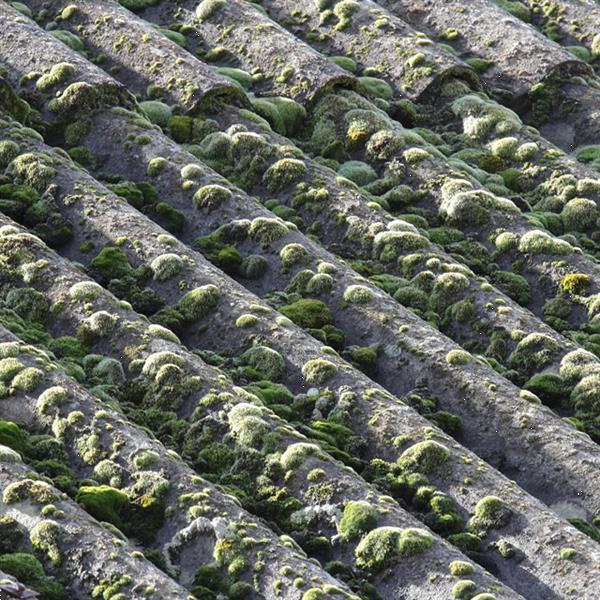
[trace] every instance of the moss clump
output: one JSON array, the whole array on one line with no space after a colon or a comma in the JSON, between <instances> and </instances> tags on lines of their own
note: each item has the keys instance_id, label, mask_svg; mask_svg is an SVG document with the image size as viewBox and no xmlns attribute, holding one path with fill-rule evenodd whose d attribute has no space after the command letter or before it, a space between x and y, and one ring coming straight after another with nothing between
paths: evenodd
<instances>
[{"instance_id":1,"label":"moss clump","mask_svg":"<svg viewBox=\"0 0 600 600\"><path fill-rule=\"evenodd\" d=\"M198 120L184 115L174 115L169 120L168 128L170 137L178 143L183 144L191 143L194 140L199 136L199 132L197 130Z\"/></svg>"},{"instance_id":2,"label":"moss clump","mask_svg":"<svg viewBox=\"0 0 600 600\"><path fill-rule=\"evenodd\" d=\"M338 19L338 22L334 28L340 31L346 28L351 24L352 16L360 10L360 4L355 0L340 0L334 5L333 12Z\"/></svg>"},{"instance_id":3,"label":"moss clump","mask_svg":"<svg viewBox=\"0 0 600 600\"><path fill-rule=\"evenodd\" d=\"M55 29L47 32L57 38L60 41L76 52L82 53L86 50L83 42L80 37L73 33L69 31L60 29Z\"/></svg>"},{"instance_id":4,"label":"moss clump","mask_svg":"<svg viewBox=\"0 0 600 600\"><path fill-rule=\"evenodd\" d=\"M475 582L468 580L459 580L453 587L451 593L453 597L459 600L471 600L475 594L477 589Z\"/></svg>"},{"instance_id":5,"label":"moss clump","mask_svg":"<svg viewBox=\"0 0 600 600\"><path fill-rule=\"evenodd\" d=\"M96 86L83 82L76 82L71 84L58 96L51 100L48 104L48 109L58 115L66 116L67 115L71 116L81 113L89 114L89 111L104 106L116 100L115 93L109 94L103 93L100 86ZM50 33L54 34L56 32L52 31Z\"/></svg>"},{"instance_id":6,"label":"moss clump","mask_svg":"<svg viewBox=\"0 0 600 600\"><path fill-rule=\"evenodd\" d=\"M358 91L362 94L374 98L380 98L385 100L389 100L393 99L394 95L393 89L391 87L387 82L379 78L367 76L358 77Z\"/></svg>"},{"instance_id":7,"label":"moss clump","mask_svg":"<svg viewBox=\"0 0 600 600\"><path fill-rule=\"evenodd\" d=\"M231 67L216 67L215 71L221 75L229 79L237 84L242 88L247 91L251 89L253 84L252 76L246 71L242 69Z\"/></svg>"},{"instance_id":8,"label":"moss clump","mask_svg":"<svg viewBox=\"0 0 600 600\"><path fill-rule=\"evenodd\" d=\"M49 166L50 160L47 156L42 154L30 153L26 153L20 155L12 161L8 167L8 173L14 177L17 183L22 183L41 193L45 191L52 179L56 174L56 170Z\"/></svg>"},{"instance_id":9,"label":"moss clump","mask_svg":"<svg viewBox=\"0 0 600 600\"><path fill-rule=\"evenodd\" d=\"M590 524L586 521L580 518L568 518L569 523L591 538L600 543L600 529ZM600 525L600 520L595 520L596 525Z\"/></svg>"},{"instance_id":10,"label":"moss clump","mask_svg":"<svg viewBox=\"0 0 600 600\"><path fill-rule=\"evenodd\" d=\"M565 275L561 280L560 286L563 291L571 294L580 295L584 293L587 288L591 285L591 279L589 275L582 273L573 273Z\"/></svg>"},{"instance_id":11,"label":"moss clump","mask_svg":"<svg viewBox=\"0 0 600 600\"><path fill-rule=\"evenodd\" d=\"M577 149L576 154L577 160L584 163L591 163L595 165L599 164L600 154L600 145L591 145L589 146L584 146ZM598 50L600 50L600 35L597 36L598 44ZM600 51L598 54L600 55Z\"/></svg>"},{"instance_id":12,"label":"moss clump","mask_svg":"<svg viewBox=\"0 0 600 600\"><path fill-rule=\"evenodd\" d=\"M0 570L14 577L19 581L24 584L31 587L40 593L41 600L63 600L67 598L63 586L51 578L46 575L43 566L35 557L30 554L18 552L0 556ZM16 545L11 550L16 549Z\"/></svg>"},{"instance_id":13,"label":"moss clump","mask_svg":"<svg viewBox=\"0 0 600 600\"><path fill-rule=\"evenodd\" d=\"M301 160L289 158L284 158L273 164L265 173L263 177L263 182L270 193L275 193L281 191L293 183L297 182L307 173L307 169L305 165Z\"/></svg>"},{"instance_id":14,"label":"moss clump","mask_svg":"<svg viewBox=\"0 0 600 600\"><path fill-rule=\"evenodd\" d=\"M7 446L0 445L0 463L18 463L22 461L21 455Z\"/></svg>"},{"instance_id":15,"label":"moss clump","mask_svg":"<svg viewBox=\"0 0 600 600\"><path fill-rule=\"evenodd\" d=\"M446 362L449 364L454 366L459 365L466 365L472 361L472 355L468 352L464 350L460 349L452 349L446 356Z\"/></svg>"},{"instance_id":16,"label":"moss clump","mask_svg":"<svg viewBox=\"0 0 600 600\"><path fill-rule=\"evenodd\" d=\"M573 246L566 241L554 238L544 231L538 230L533 230L524 234L519 241L518 245L519 251L528 254L549 254L564 255L571 254L574 250Z\"/></svg>"},{"instance_id":17,"label":"moss clump","mask_svg":"<svg viewBox=\"0 0 600 600\"><path fill-rule=\"evenodd\" d=\"M376 527L379 516L377 509L367 502L363 501L351 501L345 505L342 517L338 526L338 531L344 540L349 541L359 537Z\"/></svg>"},{"instance_id":18,"label":"moss clump","mask_svg":"<svg viewBox=\"0 0 600 600\"><path fill-rule=\"evenodd\" d=\"M235 323L236 327L241 328L247 328L252 327L258 323L258 319L255 315L249 314L242 314L237 318Z\"/></svg>"},{"instance_id":19,"label":"moss clump","mask_svg":"<svg viewBox=\"0 0 600 600\"><path fill-rule=\"evenodd\" d=\"M89 120L85 119L80 119L66 126L63 133L66 146L71 148L79 146L84 138L89 132L91 128L91 124Z\"/></svg>"},{"instance_id":20,"label":"moss clump","mask_svg":"<svg viewBox=\"0 0 600 600\"><path fill-rule=\"evenodd\" d=\"M156 452L152 450L147 449L143 449L138 451L133 459L133 463L136 469L147 469L156 465L160 463L160 455Z\"/></svg>"},{"instance_id":21,"label":"moss clump","mask_svg":"<svg viewBox=\"0 0 600 600\"><path fill-rule=\"evenodd\" d=\"M4 382L8 382L20 372L24 368L21 362L17 358L13 357L8 357L0 360L0 381Z\"/></svg>"},{"instance_id":22,"label":"moss clump","mask_svg":"<svg viewBox=\"0 0 600 600\"><path fill-rule=\"evenodd\" d=\"M511 516L511 512L505 504L503 500L495 496L487 496L480 500L475 507L475 514L469 521L467 525L468 529L474 532L484 532L491 528L499 529L507 525Z\"/></svg>"},{"instance_id":23,"label":"moss clump","mask_svg":"<svg viewBox=\"0 0 600 600\"><path fill-rule=\"evenodd\" d=\"M324 359L314 359L306 362L302 368L302 374L308 384L322 384L334 377L337 373L337 369L336 365L329 361Z\"/></svg>"},{"instance_id":24,"label":"moss clump","mask_svg":"<svg viewBox=\"0 0 600 600\"><path fill-rule=\"evenodd\" d=\"M67 390L61 386L53 386L46 389L39 397L37 403L37 410L41 415L48 414L51 408L60 406L66 402L68 398Z\"/></svg>"},{"instance_id":25,"label":"moss clump","mask_svg":"<svg viewBox=\"0 0 600 600\"><path fill-rule=\"evenodd\" d=\"M462 552L466 554L479 552L481 545L481 539L478 535L468 532L462 532L448 536L448 541L458 548Z\"/></svg>"},{"instance_id":26,"label":"moss clump","mask_svg":"<svg viewBox=\"0 0 600 600\"><path fill-rule=\"evenodd\" d=\"M522 276L516 273L503 271L499 271L494 274L494 281L502 289L514 300L523 306L527 305L531 297L529 282Z\"/></svg>"},{"instance_id":27,"label":"moss clump","mask_svg":"<svg viewBox=\"0 0 600 600\"><path fill-rule=\"evenodd\" d=\"M110 523L122 529L123 525L120 513L129 502L129 498L127 494L115 488L105 485L100 486L82 486L79 490L76 497L77 502L83 506L92 516L101 521L105 521Z\"/></svg>"},{"instance_id":28,"label":"moss clump","mask_svg":"<svg viewBox=\"0 0 600 600\"><path fill-rule=\"evenodd\" d=\"M262 375L266 379L275 381L283 375L285 368L285 361L281 355L276 351L265 346L254 346L244 353L241 357L243 363L252 367Z\"/></svg>"},{"instance_id":29,"label":"moss clump","mask_svg":"<svg viewBox=\"0 0 600 600\"><path fill-rule=\"evenodd\" d=\"M181 313L184 319L188 321L194 321L203 317L215 308L220 295L218 288L214 285L208 284L196 288L182 297L177 304L177 308Z\"/></svg>"},{"instance_id":30,"label":"moss clump","mask_svg":"<svg viewBox=\"0 0 600 600\"><path fill-rule=\"evenodd\" d=\"M490 150L494 156L506 159L513 159L517 149L519 146L519 140L514 137L504 137L493 140L489 145Z\"/></svg>"},{"instance_id":31,"label":"moss clump","mask_svg":"<svg viewBox=\"0 0 600 600\"><path fill-rule=\"evenodd\" d=\"M28 17L29 18L33 19L33 14L31 10L24 4L20 2L14 1L9 3L12 7L22 14Z\"/></svg>"},{"instance_id":32,"label":"moss clump","mask_svg":"<svg viewBox=\"0 0 600 600\"><path fill-rule=\"evenodd\" d=\"M150 122L163 128L167 126L172 115L171 108L166 104L159 101L151 100L149 101L141 102L139 105L143 112Z\"/></svg>"},{"instance_id":33,"label":"moss clump","mask_svg":"<svg viewBox=\"0 0 600 600\"><path fill-rule=\"evenodd\" d=\"M201 187L196 191L193 197L194 204L198 208L206 208L209 210L213 210L219 207L223 203L232 197L232 192L228 189L220 185L212 184Z\"/></svg>"},{"instance_id":34,"label":"moss clump","mask_svg":"<svg viewBox=\"0 0 600 600\"><path fill-rule=\"evenodd\" d=\"M273 242L283 238L288 232L288 227L277 219L262 217L258 217L252 220L248 233L250 237L265 247L269 246Z\"/></svg>"},{"instance_id":35,"label":"moss clump","mask_svg":"<svg viewBox=\"0 0 600 600\"><path fill-rule=\"evenodd\" d=\"M475 569L472 564L464 561L457 560L450 563L449 567L449 571L451 575L456 576L462 576L469 575L474 573Z\"/></svg>"},{"instance_id":36,"label":"moss clump","mask_svg":"<svg viewBox=\"0 0 600 600\"><path fill-rule=\"evenodd\" d=\"M302 596L301 600L324 600L328 597L325 592L318 588L311 588L305 592Z\"/></svg>"},{"instance_id":37,"label":"moss clump","mask_svg":"<svg viewBox=\"0 0 600 600\"><path fill-rule=\"evenodd\" d=\"M13 517L7 516L0 516L0 555L14 551L18 548L24 536L22 526ZM2 570L2 566L0 564L0 570Z\"/></svg>"},{"instance_id":38,"label":"moss clump","mask_svg":"<svg viewBox=\"0 0 600 600\"><path fill-rule=\"evenodd\" d=\"M30 532L30 541L33 548L43 554L51 561L54 566L60 566L62 559L59 543L60 533L60 526L55 521L49 520L43 520L36 524Z\"/></svg>"},{"instance_id":39,"label":"moss clump","mask_svg":"<svg viewBox=\"0 0 600 600\"><path fill-rule=\"evenodd\" d=\"M520 1L514 0L493 0L495 4L496 4L511 14L515 17L525 22L531 22L531 11L525 4ZM549 10L554 10L553 8L549 8Z\"/></svg>"},{"instance_id":40,"label":"moss clump","mask_svg":"<svg viewBox=\"0 0 600 600\"><path fill-rule=\"evenodd\" d=\"M142 10L147 7L156 5L159 0L118 0L121 5L125 8L134 12Z\"/></svg>"},{"instance_id":41,"label":"moss clump","mask_svg":"<svg viewBox=\"0 0 600 600\"><path fill-rule=\"evenodd\" d=\"M298 243L291 243L282 248L279 254L282 264L286 269L302 261L308 254L304 246Z\"/></svg>"},{"instance_id":42,"label":"moss clump","mask_svg":"<svg viewBox=\"0 0 600 600\"><path fill-rule=\"evenodd\" d=\"M560 558L563 560L569 560L574 558L576 554L576 553L575 549L566 547L568 548L565 548L561 549L560 554Z\"/></svg>"},{"instance_id":43,"label":"moss clump","mask_svg":"<svg viewBox=\"0 0 600 600\"><path fill-rule=\"evenodd\" d=\"M312 329L318 329L332 322L332 315L331 311L325 303L319 300L311 299L301 299L291 304L281 307L280 312L287 317L297 325L303 328Z\"/></svg>"},{"instance_id":44,"label":"moss clump","mask_svg":"<svg viewBox=\"0 0 600 600\"><path fill-rule=\"evenodd\" d=\"M184 359L180 356L172 352L166 351L154 353L147 357L142 368L142 373L147 376L151 377L155 377L160 370L162 366L172 364L181 367L184 363Z\"/></svg>"},{"instance_id":45,"label":"moss clump","mask_svg":"<svg viewBox=\"0 0 600 600\"><path fill-rule=\"evenodd\" d=\"M317 273L309 279L306 285L306 292L311 295L320 295L329 293L333 288L335 281L331 275L324 273Z\"/></svg>"},{"instance_id":46,"label":"moss clump","mask_svg":"<svg viewBox=\"0 0 600 600\"><path fill-rule=\"evenodd\" d=\"M270 97L253 99L252 103L254 111L269 122L274 131L288 137L292 136L299 131L306 118L306 111L303 106L291 99L282 97Z\"/></svg>"},{"instance_id":47,"label":"moss clump","mask_svg":"<svg viewBox=\"0 0 600 600\"><path fill-rule=\"evenodd\" d=\"M427 474L449 460L450 456L449 450L441 444L432 440L426 440L415 444L404 451L397 461L399 466L404 469Z\"/></svg>"},{"instance_id":48,"label":"moss clump","mask_svg":"<svg viewBox=\"0 0 600 600\"><path fill-rule=\"evenodd\" d=\"M89 302L97 299L104 294L103 288L97 283L93 281L86 281L84 282L80 282L73 284L69 290L70 297L74 300L82 302Z\"/></svg>"},{"instance_id":49,"label":"moss clump","mask_svg":"<svg viewBox=\"0 0 600 600\"><path fill-rule=\"evenodd\" d=\"M60 15L60 19L63 20L68 20L78 14L79 10L77 6L73 4L67 6L61 11Z\"/></svg>"},{"instance_id":50,"label":"moss clump","mask_svg":"<svg viewBox=\"0 0 600 600\"><path fill-rule=\"evenodd\" d=\"M27 393L33 392L41 382L44 374L41 370L34 367L28 367L19 372L11 381L11 387L15 390L21 391Z\"/></svg>"},{"instance_id":51,"label":"moss clump","mask_svg":"<svg viewBox=\"0 0 600 600\"><path fill-rule=\"evenodd\" d=\"M560 345L554 339L547 335L540 333L533 333L528 335L519 342L514 350L509 357L508 362L509 367L517 370L536 371L551 363L554 357L560 350Z\"/></svg>"},{"instance_id":52,"label":"moss clump","mask_svg":"<svg viewBox=\"0 0 600 600\"><path fill-rule=\"evenodd\" d=\"M352 361L361 371L370 376L375 375L377 371L377 358L378 356L377 349L369 347L357 347L352 349L350 354Z\"/></svg>"},{"instance_id":53,"label":"moss clump","mask_svg":"<svg viewBox=\"0 0 600 600\"><path fill-rule=\"evenodd\" d=\"M583 232L595 228L599 213L595 202L585 198L573 198L566 203L561 213L561 217L566 231L570 231Z\"/></svg>"},{"instance_id":54,"label":"moss clump","mask_svg":"<svg viewBox=\"0 0 600 600\"><path fill-rule=\"evenodd\" d=\"M542 373L533 375L523 386L527 390L521 390L531 392L534 396L542 399L545 404L559 406L562 400L568 397L571 390L570 386L564 382L562 378L558 375L553 373Z\"/></svg>"},{"instance_id":55,"label":"moss clump","mask_svg":"<svg viewBox=\"0 0 600 600\"><path fill-rule=\"evenodd\" d=\"M368 304L374 299L374 295L372 291L368 288L364 286L360 285L350 285L345 289L343 297L345 302L352 304L356 304L363 305Z\"/></svg>"},{"instance_id":56,"label":"moss clump","mask_svg":"<svg viewBox=\"0 0 600 600\"><path fill-rule=\"evenodd\" d=\"M75 68L72 64L66 63L59 63L52 67L49 73L43 75L36 81L36 90L43 92L47 91L51 88L66 82L75 75Z\"/></svg>"},{"instance_id":57,"label":"moss clump","mask_svg":"<svg viewBox=\"0 0 600 600\"><path fill-rule=\"evenodd\" d=\"M8 140L0 141L0 168L4 168L13 160L19 155L19 146L15 142Z\"/></svg>"},{"instance_id":58,"label":"moss clump","mask_svg":"<svg viewBox=\"0 0 600 600\"><path fill-rule=\"evenodd\" d=\"M228 416L231 429L238 443L247 448L258 448L262 446L269 431L269 426L262 418L262 409L254 404L245 404L236 404L229 412Z\"/></svg>"},{"instance_id":59,"label":"moss clump","mask_svg":"<svg viewBox=\"0 0 600 600\"><path fill-rule=\"evenodd\" d=\"M161 157L155 157L148 162L147 169L147 175L151 177L155 177L159 175L167 166L168 162L165 158Z\"/></svg>"},{"instance_id":60,"label":"moss clump","mask_svg":"<svg viewBox=\"0 0 600 600\"><path fill-rule=\"evenodd\" d=\"M25 454L29 446L28 435L15 423L10 421L0 420L0 444L8 447L23 455Z\"/></svg>"},{"instance_id":61,"label":"moss clump","mask_svg":"<svg viewBox=\"0 0 600 600\"><path fill-rule=\"evenodd\" d=\"M219 590L223 588L224 582L220 567L215 564L211 565L201 565L197 570L194 577L194 584L201 589L211 590Z\"/></svg>"},{"instance_id":62,"label":"moss clump","mask_svg":"<svg viewBox=\"0 0 600 600\"><path fill-rule=\"evenodd\" d=\"M72 232L70 224L60 213L53 199L49 196L39 197L38 192L28 185L14 184L0 185L0 196L3 212L8 216L25 225L37 235L46 243L54 247L58 247L72 239ZM43 177L45 172L43 167L38 171L39 163L30 163L31 171L24 167L27 172L20 175L13 174L18 181L22 177ZM8 170L12 170L21 157L19 157L10 164ZM40 178L39 187L45 187L49 180L42 183Z\"/></svg>"},{"instance_id":63,"label":"moss clump","mask_svg":"<svg viewBox=\"0 0 600 600\"><path fill-rule=\"evenodd\" d=\"M203 168L199 165L194 163L190 163L181 168L180 173L182 180L198 180L202 179L205 175Z\"/></svg>"},{"instance_id":64,"label":"moss clump","mask_svg":"<svg viewBox=\"0 0 600 600\"><path fill-rule=\"evenodd\" d=\"M133 270L126 255L117 247L109 246L102 249L90 262L90 267L100 277L103 282L107 283L114 279L120 279L132 274Z\"/></svg>"},{"instance_id":65,"label":"moss clump","mask_svg":"<svg viewBox=\"0 0 600 600\"><path fill-rule=\"evenodd\" d=\"M177 233L181 232L185 223L185 216L169 204L165 202L160 202L155 205L155 210L160 217L166 221L165 228L172 233Z\"/></svg>"},{"instance_id":66,"label":"moss clump","mask_svg":"<svg viewBox=\"0 0 600 600\"><path fill-rule=\"evenodd\" d=\"M267 405L288 405L292 404L294 397L292 393L284 385L267 381L258 381L246 386L245 389L260 398L263 403Z\"/></svg>"},{"instance_id":67,"label":"moss clump","mask_svg":"<svg viewBox=\"0 0 600 600\"><path fill-rule=\"evenodd\" d=\"M105 311L96 311L87 318L83 323L83 328L80 332L87 331L99 337L105 337L113 331L117 322L117 317Z\"/></svg>"},{"instance_id":68,"label":"moss clump","mask_svg":"<svg viewBox=\"0 0 600 600\"><path fill-rule=\"evenodd\" d=\"M365 186L377 179L377 174L373 168L366 163L359 161L347 161L338 168L338 175L346 178L360 186Z\"/></svg>"},{"instance_id":69,"label":"moss clump","mask_svg":"<svg viewBox=\"0 0 600 600\"><path fill-rule=\"evenodd\" d=\"M349 57L345 56L330 56L329 59L330 60L340 67L352 73L356 73L358 69L358 65L357 65L356 61Z\"/></svg>"},{"instance_id":70,"label":"moss clump","mask_svg":"<svg viewBox=\"0 0 600 600\"><path fill-rule=\"evenodd\" d=\"M356 563L358 567L371 571L379 571L391 562L398 559L408 558L423 553L433 545L433 538L427 531L420 529L402 529L394 527L381 527L371 531L362 539L355 551Z\"/></svg>"},{"instance_id":71,"label":"moss clump","mask_svg":"<svg viewBox=\"0 0 600 600\"><path fill-rule=\"evenodd\" d=\"M40 323L44 323L48 317L50 308L48 299L45 295L32 288L16 288L9 291L6 296L5 305L16 312L19 316L26 320Z\"/></svg>"},{"instance_id":72,"label":"moss clump","mask_svg":"<svg viewBox=\"0 0 600 600\"><path fill-rule=\"evenodd\" d=\"M302 465L302 464L307 457L313 455L322 455L320 449L317 445L308 443L297 443L289 446L282 454L280 458L280 462L284 469L288 470L295 469Z\"/></svg>"},{"instance_id":73,"label":"moss clump","mask_svg":"<svg viewBox=\"0 0 600 600\"><path fill-rule=\"evenodd\" d=\"M183 269L184 264L182 259L178 255L171 253L166 253L155 258L150 265L154 274L154 278L158 281L165 281L179 274Z\"/></svg>"},{"instance_id":74,"label":"moss clump","mask_svg":"<svg viewBox=\"0 0 600 600\"><path fill-rule=\"evenodd\" d=\"M228 598L231 600L242 600L251 597L254 593L254 587L250 584L246 582L240 581L234 583L229 587L228 592Z\"/></svg>"}]
</instances>

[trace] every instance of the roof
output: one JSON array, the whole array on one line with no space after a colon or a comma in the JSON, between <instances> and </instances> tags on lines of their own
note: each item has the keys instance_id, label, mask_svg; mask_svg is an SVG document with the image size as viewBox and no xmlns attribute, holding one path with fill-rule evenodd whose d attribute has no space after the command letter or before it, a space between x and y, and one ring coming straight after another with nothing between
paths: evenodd
<instances>
[{"instance_id":1,"label":"roof","mask_svg":"<svg viewBox=\"0 0 600 600\"><path fill-rule=\"evenodd\" d=\"M558 0L552 12L535 1L278 1L28 0L0 3L0 509L0 567L43 596L48 588L58 597L196 598L446 598L546 600L570 595L592 600L600 586L600 499L596 477L600 468L598 204L600 200L596 9L582 0Z\"/></svg>"}]
</instances>

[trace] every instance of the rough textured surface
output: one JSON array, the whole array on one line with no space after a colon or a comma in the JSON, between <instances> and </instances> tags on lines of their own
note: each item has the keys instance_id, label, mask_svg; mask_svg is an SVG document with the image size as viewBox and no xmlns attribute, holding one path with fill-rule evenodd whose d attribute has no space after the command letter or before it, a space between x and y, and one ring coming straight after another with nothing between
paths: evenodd
<instances>
[{"instance_id":1,"label":"rough textured surface","mask_svg":"<svg viewBox=\"0 0 600 600\"><path fill-rule=\"evenodd\" d=\"M600 465L600 235L600 185L594 45L557 4L500 0L436 5L345 0L312 3L130 0L74 3L32 1L0 4L5 42L0 45L0 443L4 462L18 458L120 539L135 546L130 558L154 562L165 585L183 585L193 598L408 599L451 597L593 600L600 583L600 497L595 483ZM13 521L0 518L0 568L51 599L88 595L89 582L59 558L61 509L43 486L26 483L6 488L7 503L25 494L38 501L45 523L31 528L31 546ZM125 575L99 580L90 595L121 600L130 581ZM516 30L532 53L530 63L510 49ZM34 36L44 53L25 52ZM60 562L65 581L52 578Z\"/></svg>"},{"instance_id":2,"label":"rough textured surface","mask_svg":"<svg viewBox=\"0 0 600 600\"><path fill-rule=\"evenodd\" d=\"M0 514L15 520L31 537L31 545L36 548L34 531L43 523L52 522L58 532L56 539L56 554L50 551L52 558L42 558L49 572L63 580L74 597L85 597L90 595L91 591L103 581L117 581L126 578L120 586L120 591L131 598L146 598L146 588L151 587L156 594L163 594L171 598L189 599L189 593L141 556L132 556L133 548L119 539L116 544L114 534L93 520L79 507L61 492L42 482L38 482L49 500L40 501L32 494L13 500L6 496L12 486L30 482L34 485L39 478L24 464L18 458L15 462L3 460L0 466L0 482L4 500L0 504ZM53 520L44 517L42 507L50 504L63 514ZM2 446L3 457L8 448ZM41 550L41 557L48 552Z\"/></svg>"},{"instance_id":3,"label":"rough textured surface","mask_svg":"<svg viewBox=\"0 0 600 600\"><path fill-rule=\"evenodd\" d=\"M505 88L518 96L526 94L532 86L553 75L565 76L590 73L589 67L555 44L546 43L543 36L514 17L487 0L453 0L446 2L402 0L398 1L384 0L380 4L418 28L422 28L436 36L437 41L447 40L461 52L466 50L474 56L490 60L492 64L485 74L485 80L493 87ZM448 30L456 30L457 36L450 34ZM528 60L520 60L525 54Z\"/></svg>"},{"instance_id":4,"label":"rough textured surface","mask_svg":"<svg viewBox=\"0 0 600 600\"><path fill-rule=\"evenodd\" d=\"M301 43L282 28L242 0L232 0L220 5L204 19L199 19L196 10L199 2L191 1L178 2L176 6L162 1L155 7L150 7L139 14L151 22L168 26L176 19L195 29L193 40L194 50L208 50L218 46L227 52L235 48L240 54L234 66L250 73L255 83L252 87L257 94L261 93L263 82L267 82L274 87L278 95L288 96L301 101L314 99L324 91L339 85L347 85L353 81L351 75L322 57L316 56L307 45Z\"/></svg>"}]
</instances>

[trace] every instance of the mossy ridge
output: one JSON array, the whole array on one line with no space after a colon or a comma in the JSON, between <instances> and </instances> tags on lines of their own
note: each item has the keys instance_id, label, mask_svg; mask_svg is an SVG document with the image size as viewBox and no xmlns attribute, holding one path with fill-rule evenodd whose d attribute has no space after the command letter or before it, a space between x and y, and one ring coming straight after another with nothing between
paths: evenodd
<instances>
[{"instance_id":1,"label":"mossy ridge","mask_svg":"<svg viewBox=\"0 0 600 600\"><path fill-rule=\"evenodd\" d=\"M127 531L130 526L138 535L141 530L148 530L148 519L152 517L151 506L145 500L141 507L144 511L144 515L137 524L132 517L131 509L137 510L136 506L131 506L131 497L128 501L128 495L107 485L93 487L85 486L79 489L78 500L87 507L99 518L107 518L110 522L122 524L122 512L125 508L125 514L131 522L123 528ZM232 570L234 562L236 571L240 568L241 555L230 560L220 550L215 556ZM155 463L147 463L152 452L146 452L143 458L141 454L133 459L137 467ZM239 548L243 555L247 549L247 539L244 545ZM290 505L289 510L298 509L298 503ZM108 474L113 470L107 464L107 469L102 468ZM94 469L95 476L100 477L100 469ZM257 547L265 544L264 540L257 541ZM239 585L235 589L239 591Z\"/></svg>"},{"instance_id":2,"label":"mossy ridge","mask_svg":"<svg viewBox=\"0 0 600 600\"><path fill-rule=\"evenodd\" d=\"M0 546L0 570L16 577L39 593L42 600L62 600L70 597L63 586L82 585L76 581L77 575L69 568L68 559L71 542L71 527L76 527L78 538L85 544L99 543L94 559L109 572L115 570L112 562L120 559L120 569L122 573L129 571L132 575L134 565L128 552L114 545L114 541L108 533L92 521L65 496L45 484L47 492L55 494L52 499L45 491L42 498L41 483L25 479L18 480L20 476L33 474L28 466L14 464L11 469L3 468L3 488L24 491L26 486L32 494L36 490L36 508L31 508L32 497L21 496L12 502L23 503L22 507L16 505L14 513L19 521L9 517L0 518L3 540ZM168 590L179 594L173 597L185 597L178 586L164 578ZM158 571L144 573L144 579L162 579ZM39 511L39 515L28 519L23 517L23 507L28 512ZM101 578L96 574L89 577L85 585L92 585ZM128 583L133 579L130 575Z\"/></svg>"}]
</instances>

